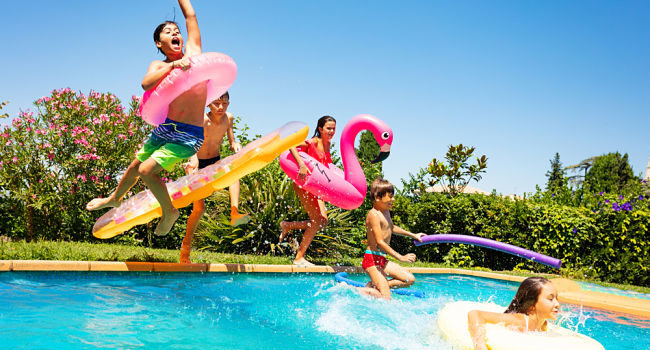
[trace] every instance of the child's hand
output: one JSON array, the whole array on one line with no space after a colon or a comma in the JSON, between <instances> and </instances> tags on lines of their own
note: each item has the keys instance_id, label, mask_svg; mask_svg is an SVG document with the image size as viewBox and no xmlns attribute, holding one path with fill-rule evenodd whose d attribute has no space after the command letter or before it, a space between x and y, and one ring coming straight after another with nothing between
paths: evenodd
<instances>
[{"instance_id":1,"label":"child's hand","mask_svg":"<svg viewBox=\"0 0 650 350\"><path fill-rule=\"evenodd\" d=\"M427 235L423 233L418 233L414 235L414 238L420 242L422 242L422 237Z\"/></svg>"},{"instance_id":2,"label":"child's hand","mask_svg":"<svg viewBox=\"0 0 650 350\"><path fill-rule=\"evenodd\" d=\"M402 262L406 262L411 263L415 262L416 259L416 255L412 253L408 253L408 254L402 256L400 260Z\"/></svg>"},{"instance_id":3,"label":"child's hand","mask_svg":"<svg viewBox=\"0 0 650 350\"><path fill-rule=\"evenodd\" d=\"M298 174L298 179L302 180L300 181L305 181L307 177L307 176L311 174L311 171L306 167L304 163L302 163L301 165L300 163L300 168Z\"/></svg>"},{"instance_id":4,"label":"child's hand","mask_svg":"<svg viewBox=\"0 0 650 350\"><path fill-rule=\"evenodd\" d=\"M183 169L185 170L186 174L190 174L194 172L198 168L198 164L192 164L191 160L187 162L182 164Z\"/></svg>"},{"instance_id":5,"label":"child's hand","mask_svg":"<svg viewBox=\"0 0 650 350\"><path fill-rule=\"evenodd\" d=\"M191 64L189 58L185 57L183 59L177 60L173 62L173 67L179 67L184 71L188 70L191 66Z\"/></svg>"},{"instance_id":6,"label":"child's hand","mask_svg":"<svg viewBox=\"0 0 650 350\"><path fill-rule=\"evenodd\" d=\"M232 145L231 149L236 153L240 151L242 147L240 143L236 142Z\"/></svg>"}]
</instances>

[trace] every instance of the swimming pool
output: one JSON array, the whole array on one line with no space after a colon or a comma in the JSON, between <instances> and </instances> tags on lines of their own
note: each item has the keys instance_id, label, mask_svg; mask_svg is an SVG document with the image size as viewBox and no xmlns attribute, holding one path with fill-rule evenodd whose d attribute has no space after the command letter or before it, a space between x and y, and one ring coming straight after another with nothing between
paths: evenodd
<instances>
[{"instance_id":1,"label":"swimming pool","mask_svg":"<svg viewBox=\"0 0 650 350\"><path fill-rule=\"evenodd\" d=\"M427 298L398 297L391 301L380 301L362 297L349 287L335 284L332 274L161 273L55 272L6 272L0 274L0 335L1 348L89 349L103 348L186 349L452 349L441 337L435 325L436 314L446 302L457 300L493 301L505 306L516 292L517 283L456 275L418 275L417 289L427 292ZM598 340L608 349L650 349L650 321L635 317L564 305L562 321L565 326L571 327ZM350 275L351 279L366 280L365 275Z\"/></svg>"}]
</instances>

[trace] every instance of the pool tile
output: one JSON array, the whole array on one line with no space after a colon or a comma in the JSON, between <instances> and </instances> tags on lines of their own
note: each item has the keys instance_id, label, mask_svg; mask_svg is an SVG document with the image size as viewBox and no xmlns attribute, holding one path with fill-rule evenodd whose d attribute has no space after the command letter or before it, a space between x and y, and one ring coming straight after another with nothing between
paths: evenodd
<instances>
[{"instance_id":1,"label":"pool tile","mask_svg":"<svg viewBox=\"0 0 650 350\"><path fill-rule=\"evenodd\" d=\"M90 262L86 261L57 261L35 260L17 260L13 262L13 270L16 271L89 271Z\"/></svg>"},{"instance_id":2,"label":"pool tile","mask_svg":"<svg viewBox=\"0 0 650 350\"><path fill-rule=\"evenodd\" d=\"M153 263L153 271L158 272L203 272L207 271L207 264L190 264L168 263Z\"/></svg>"},{"instance_id":3,"label":"pool tile","mask_svg":"<svg viewBox=\"0 0 650 350\"><path fill-rule=\"evenodd\" d=\"M0 271L11 271L12 269L12 260L0 260Z\"/></svg>"},{"instance_id":4,"label":"pool tile","mask_svg":"<svg viewBox=\"0 0 650 350\"><path fill-rule=\"evenodd\" d=\"M155 263L147 262L125 262L126 267L127 265L128 271L139 271L152 272L153 270L153 264Z\"/></svg>"},{"instance_id":5,"label":"pool tile","mask_svg":"<svg viewBox=\"0 0 650 350\"><path fill-rule=\"evenodd\" d=\"M258 264L254 264L256 265L252 265L252 271L254 272L267 273L290 273L293 271L290 265L274 265Z\"/></svg>"},{"instance_id":6,"label":"pool tile","mask_svg":"<svg viewBox=\"0 0 650 350\"><path fill-rule=\"evenodd\" d=\"M90 263L90 271L129 271L128 267L125 262L109 261L94 261Z\"/></svg>"}]
</instances>

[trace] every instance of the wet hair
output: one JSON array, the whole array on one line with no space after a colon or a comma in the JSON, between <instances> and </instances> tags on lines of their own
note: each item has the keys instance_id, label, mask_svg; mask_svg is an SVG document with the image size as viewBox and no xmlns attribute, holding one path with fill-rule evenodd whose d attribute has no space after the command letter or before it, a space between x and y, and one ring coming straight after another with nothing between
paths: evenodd
<instances>
[{"instance_id":1,"label":"wet hair","mask_svg":"<svg viewBox=\"0 0 650 350\"><path fill-rule=\"evenodd\" d=\"M335 118L331 117L332 116L325 115L318 120L316 129L313 136L311 137L319 137L320 139L321 135L319 129L320 128L324 127L325 124L330 121L336 123L336 122Z\"/></svg>"},{"instance_id":2,"label":"wet hair","mask_svg":"<svg viewBox=\"0 0 650 350\"><path fill-rule=\"evenodd\" d=\"M387 194L394 195L394 188L393 184L388 181L379 177L372 181L370 189L371 198L374 200L383 198Z\"/></svg>"},{"instance_id":3,"label":"wet hair","mask_svg":"<svg viewBox=\"0 0 650 350\"><path fill-rule=\"evenodd\" d=\"M211 102L213 103L219 100L225 100L229 102L229 94L227 90L226 92L216 99Z\"/></svg>"},{"instance_id":4,"label":"wet hair","mask_svg":"<svg viewBox=\"0 0 650 350\"><path fill-rule=\"evenodd\" d=\"M527 314L536 303L543 288L546 284L551 282L549 280L543 277L529 277L522 282L519 287L515 296L504 313L516 313Z\"/></svg>"},{"instance_id":5,"label":"wet hair","mask_svg":"<svg viewBox=\"0 0 650 350\"><path fill-rule=\"evenodd\" d=\"M177 23L173 21L167 20L157 26L153 34L153 38L155 43L159 42L160 40L160 35L163 29L169 24L174 24L178 29L178 25ZM159 47L158 50L161 53L163 53L161 49Z\"/></svg>"}]
</instances>

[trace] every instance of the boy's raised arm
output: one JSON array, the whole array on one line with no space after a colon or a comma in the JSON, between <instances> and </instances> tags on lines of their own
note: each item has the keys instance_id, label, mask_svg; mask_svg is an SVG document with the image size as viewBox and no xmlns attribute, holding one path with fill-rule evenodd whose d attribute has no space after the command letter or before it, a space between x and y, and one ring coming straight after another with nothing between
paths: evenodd
<instances>
[{"instance_id":1,"label":"boy's raised arm","mask_svg":"<svg viewBox=\"0 0 650 350\"><path fill-rule=\"evenodd\" d=\"M196 14L191 4L190 0L177 0L180 6L184 16L186 20L187 36L188 36L185 54L187 57L202 53L201 52L201 38L197 19Z\"/></svg>"}]
</instances>

